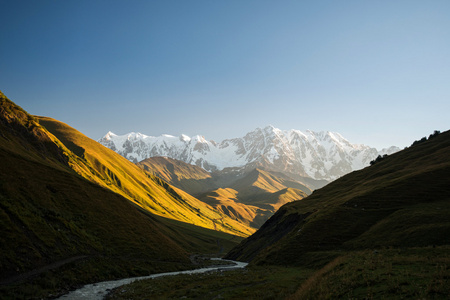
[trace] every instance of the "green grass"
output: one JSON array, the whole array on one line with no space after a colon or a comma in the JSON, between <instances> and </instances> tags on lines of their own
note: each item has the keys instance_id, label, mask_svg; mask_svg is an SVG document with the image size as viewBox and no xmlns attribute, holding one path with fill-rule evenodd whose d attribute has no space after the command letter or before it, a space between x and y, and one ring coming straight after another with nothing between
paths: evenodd
<instances>
[{"instance_id":1,"label":"green grass","mask_svg":"<svg viewBox=\"0 0 450 300\"><path fill-rule=\"evenodd\" d=\"M306 269L275 267L253 267L248 269L231 271L215 272L205 274L185 275L172 276L140 281L118 288L106 299L216 299L277 299L290 295L295 292L298 287L312 272L312 270Z\"/></svg>"},{"instance_id":2,"label":"green grass","mask_svg":"<svg viewBox=\"0 0 450 300\"><path fill-rule=\"evenodd\" d=\"M450 256L448 247L420 248L386 249L328 253L310 253L303 258L308 259L310 267L251 266L244 270L230 271L193 275L181 275L140 281L116 289L110 294L108 299L289 299L416 299L448 299L450 292L448 288L450 281Z\"/></svg>"},{"instance_id":3,"label":"green grass","mask_svg":"<svg viewBox=\"0 0 450 300\"><path fill-rule=\"evenodd\" d=\"M164 218L159 216L153 216L167 226L172 234L176 233L178 237L177 242L185 249L191 253L197 254L208 255L222 256L240 243L244 238L239 236L233 235L223 232L209 229L193 225L193 224L182 222L176 220Z\"/></svg>"},{"instance_id":4,"label":"green grass","mask_svg":"<svg viewBox=\"0 0 450 300\"><path fill-rule=\"evenodd\" d=\"M369 250L357 252L351 252L338 258L317 272L296 291L290 299L334 299L338 298L353 299L447 299L450 295L450 256L448 247L440 247L436 248L416 248Z\"/></svg>"},{"instance_id":5,"label":"green grass","mask_svg":"<svg viewBox=\"0 0 450 300\"><path fill-rule=\"evenodd\" d=\"M0 286L0 299L39 299L50 298L67 293L69 291L87 284L101 281L148 275L157 273L174 271L192 269L191 263L183 263L145 260L133 259L129 259L122 257L106 257L101 255L88 257L60 267L56 269L46 271L30 278L26 280L3 286Z\"/></svg>"}]
</instances>

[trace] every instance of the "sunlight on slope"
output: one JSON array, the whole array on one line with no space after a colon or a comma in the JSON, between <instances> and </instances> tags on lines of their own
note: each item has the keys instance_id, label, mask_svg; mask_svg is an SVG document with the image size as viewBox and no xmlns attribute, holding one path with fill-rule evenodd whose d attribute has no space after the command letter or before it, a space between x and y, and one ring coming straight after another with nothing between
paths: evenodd
<instances>
[{"instance_id":1,"label":"sunlight on slope","mask_svg":"<svg viewBox=\"0 0 450 300\"><path fill-rule=\"evenodd\" d=\"M57 137L83 161L82 165L78 164L76 159L71 159L74 170L82 176L102 186L120 194L147 210L155 214L181 221L242 236L246 236L252 233L253 229L229 218L225 215L193 197L145 171L113 151L103 146L62 122L46 117L38 117L40 123Z\"/></svg>"}]
</instances>

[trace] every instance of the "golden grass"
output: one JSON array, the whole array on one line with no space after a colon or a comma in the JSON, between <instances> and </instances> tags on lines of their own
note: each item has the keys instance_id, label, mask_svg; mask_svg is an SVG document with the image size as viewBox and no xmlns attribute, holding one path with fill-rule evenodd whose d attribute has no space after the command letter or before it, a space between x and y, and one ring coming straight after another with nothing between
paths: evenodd
<instances>
[{"instance_id":1,"label":"golden grass","mask_svg":"<svg viewBox=\"0 0 450 300\"><path fill-rule=\"evenodd\" d=\"M180 269L192 268L189 258L189 253L219 253L229 249L241 240L237 237L173 220L158 218L113 190L123 187L120 193L127 195L133 187L142 185L139 175L120 170L120 160L103 165L95 157L98 153L83 148L67 139L63 143L33 118L0 93L0 270L0 298L26 299L47 297L51 293L59 293L78 284ZM165 183L150 176L149 180L154 182L155 190L153 195L169 196L188 207L189 199L183 198L183 193L169 187L164 191ZM72 129L60 124L55 124L70 133ZM106 182L114 188L104 188Z\"/></svg>"},{"instance_id":2,"label":"golden grass","mask_svg":"<svg viewBox=\"0 0 450 300\"><path fill-rule=\"evenodd\" d=\"M218 210L232 218L244 223L254 228L259 228L267 220L283 205L289 202L300 200L307 196L303 191L285 186L284 184L293 185L285 180L277 177L266 171L255 169L244 177L238 180L226 188L220 188L200 195L199 199L204 202L211 205Z\"/></svg>"},{"instance_id":3,"label":"golden grass","mask_svg":"<svg viewBox=\"0 0 450 300\"><path fill-rule=\"evenodd\" d=\"M39 117L39 122L54 134L61 141L77 154L79 160L83 162L83 167L74 166L74 170L87 179L96 183L121 195L148 211L155 214L203 227L243 236L247 236L255 230L237 221L231 219L183 191L170 185L140 168L115 152L90 139L64 123L45 117Z\"/></svg>"}]
</instances>

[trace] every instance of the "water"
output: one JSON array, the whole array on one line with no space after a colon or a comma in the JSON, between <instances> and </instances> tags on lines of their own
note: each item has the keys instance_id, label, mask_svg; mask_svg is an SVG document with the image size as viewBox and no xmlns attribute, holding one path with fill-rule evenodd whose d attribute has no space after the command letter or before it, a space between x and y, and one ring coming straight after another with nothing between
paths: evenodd
<instances>
[{"instance_id":1,"label":"water","mask_svg":"<svg viewBox=\"0 0 450 300\"><path fill-rule=\"evenodd\" d=\"M214 258L211 260L218 260L225 261L235 264L233 265L228 265L216 266L205 268L191 270L172 272L154 274L146 276L128 278L117 280L111 281L107 281L91 284L86 285L79 289L62 296L57 299L72 300L88 299L97 300L101 300L107 295L110 290L120 286L128 284L137 280L140 280L154 278L165 276L170 276L182 274L193 274L204 273L210 271L226 269L235 269L247 267L247 263L242 262L218 259L219 258Z\"/></svg>"}]
</instances>

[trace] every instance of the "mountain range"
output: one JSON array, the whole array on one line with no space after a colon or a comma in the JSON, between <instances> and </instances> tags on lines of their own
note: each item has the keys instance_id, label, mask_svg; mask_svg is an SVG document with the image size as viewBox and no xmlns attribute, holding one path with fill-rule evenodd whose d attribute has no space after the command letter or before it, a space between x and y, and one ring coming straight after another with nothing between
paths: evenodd
<instances>
[{"instance_id":1,"label":"mountain range","mask_svg":"<svg viewBox=\"0 0 450 300\"><path fill-rule=\"evenodd\" d=\"M198 165L160 155L134 162L90 139L72 127L51 118L32 116L0 93L0 299L52 299L76 286L106 280L190 268L202 263L198 255L222 255L227 252L227 258L251 262L247 270L214 276L174 278L174 285L159 284L180 291L176 297L249 298L325 299L330 298L421 298L448 299L450 226L448 217L450 213L450 132L438 132L414 142L411 146L390 155L374 151L369 166L345 175L332 175L337 170L352 169L367 163L372 148L348 144L336 133L317 133L310 146L302 145L309 165L293 167L296 157L293 136L299 132L281 132L272 127L258 129L242 138L218 144L184 136L178 138L179 144L194 143L185 152L186 157L197 157ZM220 144L226 153L242 161L225 167L225 158L219 155L223 165L205 161L221 151ZM165 297L152 284L141 283L145 297ZM162 142L159 148L178 152L177 147ZM125 287L120 292L138 293L137 289ZM133 148L127 137L122 145ZM124 294L125 299L137 297ZM333 169L332 162L341 165ZM170 141L175 137L162 136Z\"/></svg>"},{"instance_id":2,"label":"mountain range","mask_svg":"<svg viewBox=\"0 0 450 300\"><path fill-rule=\"evenodd\" d=\"M450 241L450 130L415 142L412 146L379 160L368 167L339 178L300 201L291 202L282 207L254 234L229 253L228 258L255 262L260 264L303 265L310 264L313 252L316 260L321 255L329 258L330 252L339 255L340 251L397 247L418 247L448 245Z\"/></svg>"},{"instance_id":3,"label":"mountain range","mask_svg":"<svg viewBox=\"0 0 450 300\"><path fill-rule=\"evenodd\" d=\"M131 133L124 135L119 135L109 132L102 138L98 142L111 149L133 162L138 162L150 157L165 156L198 166L209 172L220 171L247 172L257 168L288 174L292 177L306 177L318 180L332 181L352 171L360 169L366 166L379 155L396 153L400 148L394 146L380 150L364 145L352 144L338 133L334 132L322 132L291 130L283 131L272 126L262 127L248 133L243 137L225 140L219 143L207 140L199 135L192 137L184 135L177 137L169 135L162 135L157 137L149 136L139 133Z\"/></svg>"}]
</instances>

